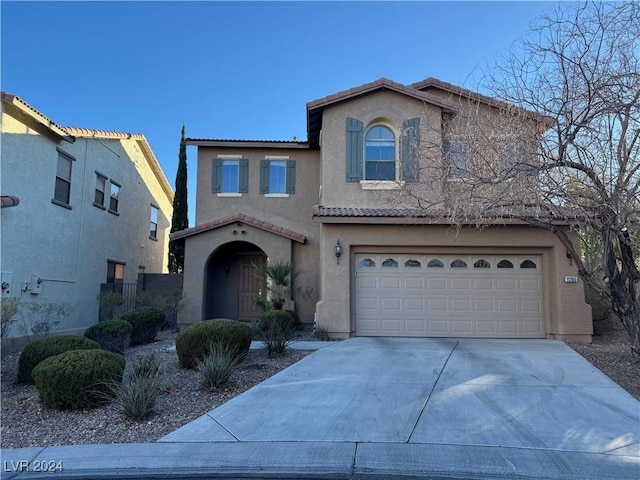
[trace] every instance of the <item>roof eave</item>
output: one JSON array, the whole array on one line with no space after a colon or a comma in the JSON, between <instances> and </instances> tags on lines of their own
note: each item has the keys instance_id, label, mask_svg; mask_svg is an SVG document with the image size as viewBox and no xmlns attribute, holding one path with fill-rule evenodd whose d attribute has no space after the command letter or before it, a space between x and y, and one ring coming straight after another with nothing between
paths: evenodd
<instances>
[{"instance_id":1,"label":"roof eave","mask_svg":"<svg viewBox=\"0 0 640 480\"><path fill-rule=\"evenodd\" d=\"M54 134L70 144L75 142L75 138L71 135L62 127L58 125L50 119L26 102L17 96L6 92L2 92L1 97L3 101L11 105L38 123L42 125Z\"/></svg>"}]
</instances>

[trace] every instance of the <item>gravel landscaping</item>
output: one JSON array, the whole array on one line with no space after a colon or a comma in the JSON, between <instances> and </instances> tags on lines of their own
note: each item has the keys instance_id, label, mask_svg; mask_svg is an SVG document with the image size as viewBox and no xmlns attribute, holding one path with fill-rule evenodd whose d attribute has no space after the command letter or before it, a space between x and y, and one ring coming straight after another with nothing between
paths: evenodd
<instances>
[{"instance_id":1,"label":"gravel landscaping","mask_svg":"<svg viewBox=\"0 0 640 480\"><path fill-rule=\"evenodd\" d=\"M128 349L126 355L128 362L139 356L154 353L163 366L163 379L164 389L157 405L157 413L148 421L141 423L129 421L112 406L77 412L46 411L41 408L35 386L14 384L19 354L9 354L1 360L1 448L12 448L77 444L153 442L232 398L303 358L311 352L289 350L283 358L269 358L264 350L252 350L228 383L215 391L208 391L202 388L196 371L179 369L175 351L170 350L174 345L175 333L166 331L160 334L154 343ZM625 332L618 328L594 337L592 345L568 343L572 347L640 401L640 361L632 358ZM313 340L310 328L306 328L297 333L296 340Z\"/></svg>"}]
</instances>

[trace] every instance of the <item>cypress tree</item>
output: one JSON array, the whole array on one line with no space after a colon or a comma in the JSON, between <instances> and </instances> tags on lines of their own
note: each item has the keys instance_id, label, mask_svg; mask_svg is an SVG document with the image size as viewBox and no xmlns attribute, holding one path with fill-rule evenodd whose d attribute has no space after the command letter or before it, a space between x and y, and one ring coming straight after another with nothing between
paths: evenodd
<instances>
[{"instance_id":1,"label":"cypress tree","mask_svg":"<svg viewBox=\"0 0 640 480\"><path fill-rule=\"evenodd\" d=\"M175 183L175 192L173 204L173 211L171 227L171 233L188 228L187 178L187 161L186 150L185 127L183 124L182 128L179 152L179 160ZM184 239L169 242L169 260L168 268L170 273L179 273L183 271L184 267Z\"/></svg>"}]
</instances>

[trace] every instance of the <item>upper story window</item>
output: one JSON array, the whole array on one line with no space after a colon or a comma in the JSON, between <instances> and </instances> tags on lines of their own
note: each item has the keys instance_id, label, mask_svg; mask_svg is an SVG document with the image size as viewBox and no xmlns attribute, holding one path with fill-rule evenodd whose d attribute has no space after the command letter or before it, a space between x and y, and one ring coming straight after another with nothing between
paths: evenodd
<instances>
[{"instance_id":1,"label":"upper story window","mask_svg":"<svg viewBox=\"0 0 640 480\"><path fill-rule=\"evenodd\" d=\"M365 180L396 180L396 142L395 137L391 129L382 125L376 125L368 130L365 137Z\"/></svg>"},{"instance_id":2,"label":"upper story window","mask_svg":"<svg viewBox=\"0 0 640 480\"><path fill-rule=\"evenodd\" d=\"M449 178L464 178L468 177L470 172L469 157L469 142L465 140L445 140L443 143L443 149L445 165L448 170L448 174Z\"/></svg>"},{"instance_id":3,"label":"upper story window","mask_svg":"<svg viewBox=\"0 0 640 480\"><path fill-rule=\"evenodd\" d=\"M261 161L260 180L260 193L265 195L284 196L295 193L295 179L296 161L284 158L268 158Z\"/></svg>"},{"instance_id":4,"label":"upper story window","mask_svg":"<svg viewBox=\"0 0 640 480\"><path fill-rule=\"evenodd\" d=\"M213 160L212 181L212 192L218 194L218 196L232 196L244 193L248 193L248 159L242 158L232 158L222 157Z\"/></svg>"},{"instance_id":5,"label":"upper story window","mask_svg":"<svg viewBox=\"0 0 640 480\"><path fill-rule=\"evenodd\" d=\"M69 207L70 203L71 174L73 157L58 150L57 168L56 173L55 185L53 202L62 206Z\"/></svg>"},{"instance_id":6,"label":"upper story window","mask_svg":"<svg viewBox=\"0 0 640 480\"><path fill-rule=\"evenodd\" d=\"M346 176L346 182L360 182L363 189L397 188L397 180L409 182L418 182L420 169L419 155L420 147L420 117L415 117L402 122L401 134L397 136L391 128L380 124L374 125L365 132L364 123L358 119L346 118L345 158Z\"/></svg>"},{"instance_id":7,"label":"upper story window","mask_svg":"<svg viewBox=\"0 0 640 480\"><path fill-rule=\"evenodd\" d=\"M150 211L150 238L156 240L158 233L158 226L159 208L151 204Z\"/></svg>"},{"instance_id":8,"label":"upper story window","mask_svg":"<svg viewBox=\"0 0 640 480\"><path fill-rule=\"evenodd\" d=\"M106 184L107 178L103 175L96 172L96 183L94 197L94 205L103 209L105 208L104 206L105 198Z\"/></svg>"},{"instance_id":9,"label":"upper story window","mask_svg":"<svg viewBox=\"0 0 640 480\"><path fill-rule=\"evenodd\" d=\"M109 206L109 212L118 214L119 198L121 186L115 182L111 181L110 197Z\"/></svg>"}]
</instances>

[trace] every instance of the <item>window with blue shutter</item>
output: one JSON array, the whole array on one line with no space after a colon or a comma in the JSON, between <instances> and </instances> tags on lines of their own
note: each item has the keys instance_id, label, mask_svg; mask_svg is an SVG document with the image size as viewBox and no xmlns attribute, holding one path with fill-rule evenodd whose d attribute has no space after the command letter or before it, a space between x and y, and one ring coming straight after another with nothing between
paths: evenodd
<instances>
[{"instance_id":1,"label":"window with blue shutter","mask_svg":"<svg viewBox=\"0 0 640 480\"><path fill-rule=\"evenodd\" d=\"M346 182L358 182L363 179L364 156L364 149L363 132L364 126L363 122L353 118L346 118Z\"/></svg>"},{"instance_id":2,"label":"window with blue shutter","mask_svg":"<svg viewBox=\"0 0 640 480\"><path fill-rule=\"evenodd\" d=\"M295 192L296 169L295 160L272 160L269 159L261 161L260 170L260 194L294 194Z\"/></svg>"},{"instance_id":3,"label":"window with blue shutter","mask_svg":"<svg viewBox=\"0 0 640 480\"><path fill-rule=\"evenodd\" d=\"M212 163L212 193L248 193L248 159L239 158L237 159L214 159Z\"/></svg>"},{"instance_id":4,"label":"window with blue shutter","mask_svg":"<svg viewBox=\"0 0 640 480\"><path fill-rule=\"evenodd\" d=\"M396 180L396 142L394 134L388 127L381 125L376 125L368 130L365 137L365 180Z\"/></svg>"},{"instance_id":5,"label":"window with blue shutter","mask_svg":"<svg viewBox=\"0 0 640 480\"><path fill-rule=\"evenodd\" d=\"M403 180L410 182L419 182L419 156L420 134L420 118L417 117L403 122L402 149L402 172Z\"/></svg>"}]
</instances>

